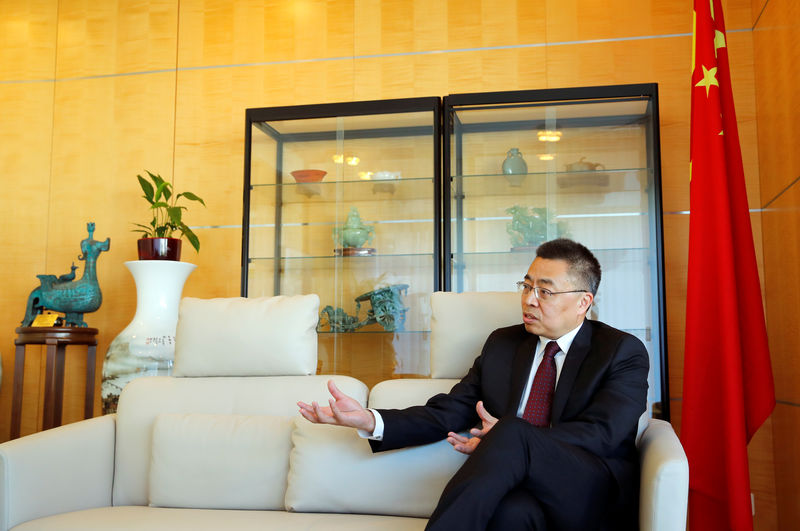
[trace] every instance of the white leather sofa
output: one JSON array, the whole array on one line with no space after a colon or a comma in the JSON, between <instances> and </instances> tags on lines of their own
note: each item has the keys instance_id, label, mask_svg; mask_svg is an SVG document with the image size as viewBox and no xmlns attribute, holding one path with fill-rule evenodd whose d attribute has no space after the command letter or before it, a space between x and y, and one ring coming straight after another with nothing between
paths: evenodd
<instances>
[{"instance_id":1,"label":"white leather sofa","mask_svg":"<svg viewBox=\"0 0 800 531\"><path fill-rule=\"evenodd\" d=\"M99 530L209 530L223 529L422 530L446 482L465 459L445 442L373 455L368 446L353 430L310 424L298 415L296 401L327 401L326 376L312 375L316 368L316 323L319 299L315 295L266 299L184 299L180 310L173 377L143 377L130 382L121 395L117 414L86 420L0 444L0 531ZM437 392L449 390L474 359L490 329L518 321L518 297L514 294L442 294L432 296L431 379L390 380L379 384L369 391L363 383L347 376L333 376L339 388L372 407L400 407L421 403ZM641 530L685 530L688 469L681 445L668 422L650 420L639 443L642 454Z\"/></svg>"}]
</instances>

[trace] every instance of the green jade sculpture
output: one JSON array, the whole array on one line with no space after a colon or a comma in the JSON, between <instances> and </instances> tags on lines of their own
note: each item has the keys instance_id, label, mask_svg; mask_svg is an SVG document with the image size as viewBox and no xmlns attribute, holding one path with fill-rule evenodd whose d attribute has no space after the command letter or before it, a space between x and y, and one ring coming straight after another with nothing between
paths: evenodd
<instances>
[{"instance_id":1,"label":"green jade sculpture","mask_svg":"<svg viewBox=\"0 0 800 531\"><path fill-rule=\"evenodd\" d=\"M374 226L364 224L356 207L352 207L349 212L344 225L334 227L332 236L335 244L344 248L360 248L365 244L371 243L374 233Z\"/></svg>"},{"instance_id":2,"label":"green jade sculpture","mask_svg":"<svg viewBox=\"0 0 800 531\"><path fill-rule=\"evenodd\" d=\"M324 318L330 327L330 332L353 332L360 328L371 324L378 323L388 332L400 331L404 329L405 318L408 308L403 305L401 294L405 295L409 286L405 284L396 284L374 290L356 297L356 316L350 316L341 308L334 309L331 305L327 305L321 312L317 330L321 332ZM359 320L358 316L360 312L361 303L365 301L369 301L371 306L363 320Z\"/></svg>"},{"instance_id":3,"label":"green jade sculpture","mask_svg":"<svg viewBox=\"0 0 800 531\"><path fill-rule=\"evenodd\" d=\"M509 234L513 250L532 250L548 239L548 229L561 237L568 237L567 225L562 221L554 221L554 216L548 212L547 208L527 207L515 205L504 211L512 216L512 221L507 224L507 233Z\"/></svg>"},{"instance_id":4,"label":"green jade sculpture","mask_svg":"<svg viewBox=\"0 0 800 531\"><path fill-rule=\"evenodd\" d=\"M75 281L75 272L76 266L72 265L70 273L65 274L58 277L54 275L37 275L41 285L31 292L28 299L25 316L21 325L25 327L31 326L36 316L46 309L64 313L66 326L87 327L87 323L83 319L83 314L96 311L101 306L102 296L96 274L96 261L101 252L108 251L110 247L110 237L103 241L97 241L92 238L96 225L92 222L87 223L88 238L82 240L80 245L82 254L78 259L86 262L83 275L79 280Z\"/></svg>"}]
</instances>

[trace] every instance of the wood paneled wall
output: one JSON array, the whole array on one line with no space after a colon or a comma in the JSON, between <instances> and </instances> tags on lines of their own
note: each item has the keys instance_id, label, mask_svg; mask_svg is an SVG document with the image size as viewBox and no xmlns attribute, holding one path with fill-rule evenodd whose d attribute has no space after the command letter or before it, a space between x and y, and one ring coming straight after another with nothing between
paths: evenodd
<instances>
[{"instance_id":1,"label":"wood paneled wall","mask_svg":"<svg viewBox=\"0 0 800 531\"><path fill-rule=\"evenodd\" d=\"M3 179L0 269L6 286L0 293L0 346L4 376L0 392L0 441L8 438L14 334L37 273L64 274L78 253L86 222L95 220L97 239L111 237L111 250L100 257L97 268L105 303L86 320L100 330L98 353L104 354L110 341L133 318L136 288L123 262L135 259L133 223L146 220L146 212L134 176L147 168L173 178L178 190L189 189L205 198L209 208L191 208L187 219L202 240L201 253L187 249L184 259L198 264L183 293L200 297L239 295L244 123L244 108L252 107L438 95L453 93L626 83L658 82L660 91L670 384L674 425L679 428L688 232L688 156L691 5L684 0L368 0L107 0L0 0L0 171ZM784 271L781 259L798 260L778 239L799 203L791 190L774 200L797 176L798 103L790 94L796 80L797 37L777 21L797 20L797 8L791 0L729 0L725 5L734 88L757 250L761 250L762 207L772 201L763 221L767 303L776 373L781 373L778 412L750 445L758 529L774 529L785 500L796 497L798 483L781 470L776 482L772 467L774 422L776 465L792 465L789 446L800 400L789 391L798 380L791 341L777 324L791 315L785 308L798 288L796 271ZM41 352L31 349L26 369L23 435L40 429ZM65 422L81 419L83 361L77 350L67 360Z\"/></svg>"},{"instance_id":2,"label":"wood paneled wall","mask_svg":"<svg viewBox=\"0 0 800 531\"><path fill-rule=\"evenodd\" d=\"M796 93L800 78L796 65L800 60L800 4L790 0L753 0L755 70L758 125L758 143L761 189L760 205L763 210L763 241L765 294L768 331L778 405L772 416L774 473L776 488L777 528L783 530L796 529L800 518L798 495L800 491L800 461L797 450L797 441L800 435L800 338L797 334L796 302L800 296L800 174L800 105Z\"/></svg>"}]
</instances>

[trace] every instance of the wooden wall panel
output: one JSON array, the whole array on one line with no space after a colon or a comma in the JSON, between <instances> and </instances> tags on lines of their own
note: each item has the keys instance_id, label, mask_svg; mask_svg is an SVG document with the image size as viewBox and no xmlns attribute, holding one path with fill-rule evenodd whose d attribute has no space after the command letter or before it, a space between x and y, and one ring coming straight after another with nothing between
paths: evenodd
<instances>
[{"instance_id":1,"label":"wooden wall panel","mask_svg":"<svg viewBox=\"0 0 800 531\"><path fill-rule=\"evenodd\" d=\"M192 67L218 65L238 65L263 62L279 62L352 56L354 25L353 0L330 1L322 0L300 0L289 2L281 0L257 1L190 0L180 2L180 22L179 67Z\"/></svg>"},{"instance_id":2,"label":"wooden wall panel","mask_svg":"<svg viewBox=\"0 0 800 531\"><path fill-rule=\"evenodd\" d=\"M240 224L233 226L214 228L210 229L206 228L194 230L201 242L201 250L198 255L189 246L189 252L181 260L199 265L190 276L184 287L183 296L203 298L226 297L237 297L241 295L241 233Z\"/></svg>"},{"instance_id":3,"label":"wooden wall panel","mask_svg":"<svg viewBox=\"0 0 800 531\"><path fill-rule=\"evenodd\" d=\"M797 328L796 302L800 296L800 217L800 187L796 183L771 204L764 214L766 301L767 321L777 398L800 405L800 360L798 356L800 349L800 337L794 332Z\"/></svg>"},{"instance_id":4,"label":"wooden wall panel","mask_svg":"<svg viewBox=\"0 0 800 531\"><path fill-rule=\"evenodd\" d=\"M775 481L777 489L778 529L788 531L796 529L800 518L800 503L798 503L798 493L800 493L800 455L797 450L797 442L800 438L800 408L797 403L779 403L773 414Z\"/></svg>"},{"instance_id":5,"label":"wooden wall panel","mask_svg":"<svg viewBox=\"0 0 800 531\"><path fill-rule=\"evenodd\" d=\"M748 29L752 28L752 0L722 0L725 23L727 31L744 29Z\"/></svg>"},{"instance_id":6,"label":"wooden wall panel","mask_svg":"<svg viewBox=\"0 0 800 531\"><path fill-rule=\"evenodd\" d=\"M689 216L685 214L665 214L663 221L665 259L665 273L667 332L668 365L669 375L669 391L670 397L682 397L686 295L688 252ZM672 408L680 408L681 404L672 403ZM673 423L677 428L680 424L672 418Z\"/></svg>"},{"instance_id":7,"label":"wooden wall panel","mask_svg":"<svg viewBox=\"0 0 800 531\"><path fill-rule=\"evenodd\" d=\"M27 296L37 283L35 274L41 272L44 265L47 236L47 212L52 130L52 120L56 42L57 4L49 0L37 0L22 3L11 0L0 0L0 133L0 172L3 176L6 192L0 196L0 242L4 250L0 259L0 268L6 283L0 295L0 361L4 373L0 385L0 442L8 437L14 370L14 331L24 316ZM41 348L31 346L26 357L23 393L23 418L20 432L27 434L38 430L41 382Z\"/></svg>"},{"instance_id":8,"label":"wooden wall panel","mask_svg":"<svg viewBox=\"0 0 800 531\"><path fill-rule=\"evenodd\" d=\"M769 417L759 429L751 440L748 446L749 470L750 474L751 490L754 496L754 529L761 531L777 529L777 513L776 490L773 445L773 416Z\"/></svg>"},{"instance_id":9,"label":"wooden wall panel","mask_svg":"<svg viewBox=\"0 0 800 531\"><path fill-rule=\"evenodd\" d=\"M685 33L691 33L691 11L684 0L613 0L605 2L597 2L590 0L551 0L546 3L548 43L554 43L630 37Z\"/></svg>"},{"instance_id":10,"label":"wooden wall panel","mask_svg":"<svg viewBox=\"0 0 800 531\"><path fill-rule=\"evenodd\" d=\"M0 74L0 81L7 80L15 81L52 79L56 60L56 28L58 12L58 3L51 0L34 0L23 2L16 0L0 0Z\"/></svg>"},{"instance_id":11,"label":"wooden wall panel","mask_svg":"<svg viewBox=\"0 0 800 531\"><path fill-rule=\"evenodd\" d=\"M355 100L417 96L427 96L471 92L542 88L546 86L545 69L545 51L541 48L525 49L508 49L426 55L403 56L357 59L355 63Z\"/></svg>"},{"instance_id":12,"label":"wooden wall panel","mask_svg":"<svg viewBox=\"0 0 800 531\"><path fill-rule=\"evenodd\" d=\"M538 3L521 0L454 0L435 2L420 0L357 0L355 14L355 52L357 56L472 49L473 48L530 44L543 44L545 39L544 11Z\"/></svg>"},{"instance_id":13,"label":"wooden wall panel","mask_svg":"<svg viewBox=\"0 0 800 531\"><path fill-rule=\"evenodd\" d=\"M800 151L797 147L800 136L800 102L796 94L800 79L800 75L796 66L800 60L800 37L797 30L800 25L800 4L790 0L770 0L763 11L754 35L754 42L758 103L757 110L759 118L758 139L760 150L760 164L762 168L762 185L761 200L763 205L772 200L800 176Z\"/></svg>"},{"instance_id":14,"label":"wooden wall panel","mask_svg":"<svg viewBox=\"0 0 800 531\"><path fill-rule=\"evenodd\" d=\"M58 51L57 78L65 78L148 71L175 68L177 38L177 5L175 0L111 0L100 2L89 0L59 0L58 5Z\"/></svg>"},{"instance_id":15,"label":"wooden wall panel","mask_svg":"<svg viewBox=\"0 0 800 531\"><path fill-rule=\"evenodd\" d=\"M764 271L767 324L778 404L772 417L773 435L773 453L778 529L795 529L800 518L797 501L800 490L800 462L797 458L797 441L800 422L800 363L796 360L800 346L796 332L796 302L800 292L800 188L797 181L800 171L800 155L796 147L800 139L800 109L795 92L799 81L796 65L800 58L800 6L789 0L754 0L752 16L757 22L754 29L755 89L757 101L759 160L761 172L761 204L766 207L763 216Z\"/></svg>"},{"instance_id":16,"label":"wooden wall panel","mask_svg":"<svg viewBox=\"0 0 800 531\"><path fill-rule=\"evenodd\" d=\"M110 250L100 255L97 262L97 275L103 295L103 303L98 312L84 316L88 324L99 329L98 344L98 383L103 358L110 342L131 320L135 303L135 286L123 262L136 259L136 234L131 231L133 222L148 223L149 209L142 196L135 176L147 169L170 176L173 149L175 74L169 73L68 81L56 84L53 159L53 179L51 190L46 269L48 273L59 274L67 270L72 260L81 267L77 274L83 275L83 264L76 260L80 241L86 237L86 222L96 222L95 239L111 238ZM65 383L65 422L81 418L82 404L82 386L80 378ZM68 356L67 370L77 375L85 366L83 360ZM95 392L97 405L100 392Z\"/></svg>"},{"instance_id":17,"label":"wooden wall panel","mask_svg":"<svg viewBox=\"0 0 800 531\"><path fill-rule=\"evenodd\" d=\"M612 0L604 2L597 2L593 0L551 0L546 3L547 43L556 43L593 40L598 39L624 39L632 37L677 34L692 34L691 2L683 0ZM751 0L722 0L727 30L748 29L752 26L751 13Z\"/></svg>"},{"instance_id":18,"label":"wooden wall panel","mask_svg":"<svg viewBox=\"0 0 800 531\"><path fill-rule=\"evenodd\" d=\"M47 224L49 196L53 100L54 83L50 82L0 84L0 168L5 192L0 195L0 245L4 251L0 255L0 267L5 283L0 293L0 354L2 358L3 377L0 383L0 442L8 437L14 369L14 331L20 324L25 314L25 306L29 293L39 284L35 274L44 273L46 244L48 239ZM30 433L38 429L36 412L39 405L40 379L40 348L32 347L26 357L23 404L25 408L21 433ZM34 63L32 76L39 76L39 66Z\"/></svg>"},{"instance_id":19,"label":"wooden wall panel","mask_svg":"<svg viewBox=\"0 0 800 531\"><path fill-rule=\"evenodd\" d=\"M751 0L751 23L754 28L769 0Z\"/></svg>"}]
</instances>

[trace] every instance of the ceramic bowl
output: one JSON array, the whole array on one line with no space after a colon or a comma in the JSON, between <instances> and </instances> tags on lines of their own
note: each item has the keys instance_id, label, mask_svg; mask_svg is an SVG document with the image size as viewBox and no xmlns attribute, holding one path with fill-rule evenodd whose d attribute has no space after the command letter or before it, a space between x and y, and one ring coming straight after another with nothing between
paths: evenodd
<instances>
[{"instance_id":1,"label":"ceramic bowl","mask_svg":"<svg viewBox=\"0 0 800 531\"><path fill-rule=\"evenodd\" d=\"M379 171L373 175L373 180L395 180L401 178L401 172Z\"/></svg>"},{"instance_id":2,"label":"ceramic bowl","mask_svg":"<svg viewBox=\"0 0 800 531\"><path fill-rule=\"evenodd\" d=\"M296 170L291 172L291 175L295 178L295 182L300 183L318 182L323 179L327 172L322 170L312 169L306 169L302 170Z\"/></svg>"}]
</instances>

